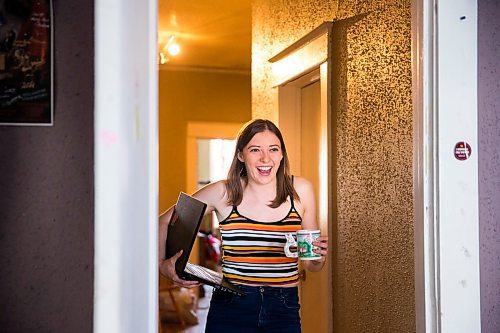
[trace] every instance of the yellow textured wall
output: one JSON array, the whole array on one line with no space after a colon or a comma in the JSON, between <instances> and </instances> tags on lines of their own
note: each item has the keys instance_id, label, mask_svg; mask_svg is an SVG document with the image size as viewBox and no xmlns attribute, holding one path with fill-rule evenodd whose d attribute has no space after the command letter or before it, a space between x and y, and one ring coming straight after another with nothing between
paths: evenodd
<instances>
[{"instance_id":1,"label":"yellow textured wall","mask_svg":"<svg viewBox=\"0 0 500 333\"><path fill-rule=\"evenodd\" d=\"M209 122L234 122L243 123L251 119L251 110L250 75L234 73L160 70L159 75L159 207L160 213L176 202L179 191L185 191L186 183L186 145L187 123L192 121Z\"/></svg>"},{"instance_id":2,"label":"yellow textured wall","mask_svg":"<svg viewBox=\"0 0 500 333\"><path fill-rule=\"evenodd\" d=\"M266 118L278 122L277 107L277 89L272 88L271 67L267 60L325 21L332 20L337 10L338 5L336 1L319 1L297 0L292 1L280 0L253 0L252 5L252 112L253 118Z\"/></svg>"},{"instance_id":3,"label":"yellow textured wall","mask_svg":"<svg viewBox=\"0 0 500 333\"><path fill-rule=\"evenodd\" d=\"M412 152L411 67L411 0L389 1L319 1L253 0L252 115L277 120L277 89L271 87L269 58L323 22L334 20L332 66L332 96L334 152L333 171L336 203L335 216L332 226L334 232L333 247L333 324L335 333L378 332L415 332L414 250L413 245Z\"/></svg>"}]
</instances>

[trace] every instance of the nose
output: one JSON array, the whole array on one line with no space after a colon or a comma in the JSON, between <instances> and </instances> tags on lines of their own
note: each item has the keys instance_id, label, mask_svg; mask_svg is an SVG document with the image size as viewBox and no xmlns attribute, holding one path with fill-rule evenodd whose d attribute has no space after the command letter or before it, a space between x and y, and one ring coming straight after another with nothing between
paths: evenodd
<instances>
[{"instance_id":1,"label":"nose","mask_svg":"<svg viewBox=\"0 0 500 333\"><path fill-rule=\"evenodd\" d=\"M262 151L261 158L262 161L264 162L269 161L269 153L266 151Z\"/></svg>"}]
</instances>

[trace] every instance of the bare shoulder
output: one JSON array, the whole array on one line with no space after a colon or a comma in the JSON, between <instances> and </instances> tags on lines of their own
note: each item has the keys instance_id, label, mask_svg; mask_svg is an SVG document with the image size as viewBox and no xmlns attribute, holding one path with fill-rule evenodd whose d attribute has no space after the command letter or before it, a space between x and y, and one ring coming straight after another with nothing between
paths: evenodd
<instances>
[{"instance_id":1,"label":"bare shoulder","mask_svg":"<svg viewBox=\"0 0 500 333\"><path fill-rule=\"evenodd\" d=\"M221 180L206 185L194 193L192 196L204 202L208 205L209 210L213 210L219 207L225 203L227 194L226 196L225 180Z\"/></svg>"},{"instance_id":2,"label":"bare shoulder","mask_svg":"<svg viewBox=\"0 0 500 333\"><path fill-rule=\"evenodd\" d=\"M312 183L310 181L303 177L298 176L294 176L294 187L297 192L297 193L301 199L306 198L314 194Z\"/></svg>"},{"instance_id":3,"label":"bare shoulder","mask_svg":"<svg viewBox=\"0 0 500 333\"><path fill-rule=\"evenodd\" d=\"M314 190L312 183L308 180L302 177L295 177L294 180L294 186L297 193L300 199L297 203L297 208L299 213L302 217L302 227L306 229L317 229L316 220L316 206Z\"/></svg>"}]
</instances>

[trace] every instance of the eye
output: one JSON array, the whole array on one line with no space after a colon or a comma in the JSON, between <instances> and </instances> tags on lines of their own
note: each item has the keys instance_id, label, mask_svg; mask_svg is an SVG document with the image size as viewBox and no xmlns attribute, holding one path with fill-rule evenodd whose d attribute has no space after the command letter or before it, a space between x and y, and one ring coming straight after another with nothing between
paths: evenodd
<instances>
[{"instance_id":1,"label":"eye","mask_svg":"<svg viewBox=\"0 0 500 333\"><path fill-rule=\"evenodd\" d=\"M258 152L259 152L259 149L257 148L251 148L249 151L253 153Z\"/></svg>"},{"instance_id":2,"label":"eye","mask_svg":"<svg viewBox=\"0 0 500 333\"><path fill-rule=\"evenodd\" d=\"M279 148L278 147L274 147L269 150L272 152L279 152Z\"/></svg>"}]
</instances>

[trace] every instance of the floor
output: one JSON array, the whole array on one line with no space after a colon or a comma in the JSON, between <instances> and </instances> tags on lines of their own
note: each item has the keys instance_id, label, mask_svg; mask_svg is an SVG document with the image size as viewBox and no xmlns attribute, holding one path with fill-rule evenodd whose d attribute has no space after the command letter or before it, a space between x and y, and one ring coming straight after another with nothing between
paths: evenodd
<instances>
[{"instance_id":1,"label":"floor","mask_svg":"<svg viewBox=\"0 0 500 333\"><path fill-rule=\"evenodd\" d=\"M196 312L198 319L199 323L196 325L187 326L183 327L182 325L173 323L168 323L162 320L162 333L203 333L205 329L206 319L208 314L208 310L212 293L212 287L203 286L206 295L198 300L198 308Z\"/></svg>"}]
</instances>

